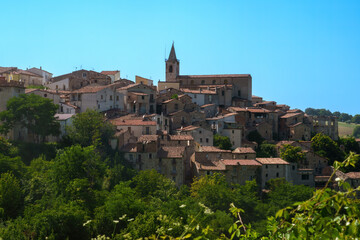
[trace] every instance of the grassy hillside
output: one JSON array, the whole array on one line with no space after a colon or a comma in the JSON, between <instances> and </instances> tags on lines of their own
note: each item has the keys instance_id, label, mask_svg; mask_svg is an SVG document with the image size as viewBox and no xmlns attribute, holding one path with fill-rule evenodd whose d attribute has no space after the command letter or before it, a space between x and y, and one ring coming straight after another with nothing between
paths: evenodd
<instances>
[{"instance_id":1,"label":"grassy hillside","mask_svg":"<svg viewBox=\"0 0 360 240\"><path fill-rule=\"evenodd\" d=\"M348 123L342 122L338 122L338 127L339 135L340 137L345 136L352 136L353 130L356 126L360 125L360 124Z\"/></svg>"}]
</instances>

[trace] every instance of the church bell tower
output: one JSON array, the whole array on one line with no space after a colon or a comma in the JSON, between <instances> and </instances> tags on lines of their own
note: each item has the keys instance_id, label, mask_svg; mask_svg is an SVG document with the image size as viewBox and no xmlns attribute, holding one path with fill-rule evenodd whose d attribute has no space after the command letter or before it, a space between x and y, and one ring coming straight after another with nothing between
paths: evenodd
<instances>
[{"instance_id":1,"label":"church bell tower","mask_svg":"<svg viewBox=\"0 0 360 240\"><path fill-rule=\"evenodd\" d=\"M174 47L174 43L173 42L172 47L169 56L169 57L166 61L166 82L177 82L176 78L179 74L179 61L176 57L176 55Z\"/></svg>"}]
</instances>

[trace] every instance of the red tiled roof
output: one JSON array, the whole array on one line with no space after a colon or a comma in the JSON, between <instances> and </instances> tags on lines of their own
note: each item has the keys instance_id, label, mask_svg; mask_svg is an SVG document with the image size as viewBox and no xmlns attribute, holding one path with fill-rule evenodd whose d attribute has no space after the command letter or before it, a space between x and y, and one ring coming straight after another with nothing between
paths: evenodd
<instances>
[{"instance_id":1,"label":"red tiled roof","mask_svg":"<svg viewBox=\"0 0 360 240\"><path fill-rule=\"evenodd\" d=\"M289 118L301 115L303 113L286 113L286 114L280 117L280 118L285 119L285 118Z\"/></svg>"},{"instance_id":2,"label":"red tiled roof","mask_svg":"<svg viewBox=\"0 0 360 240\"><path fill-rule=\"evenodd\" d=\"M355 179L360 179L360 172L348 172L350 173L346 173L346 175L348 178Z\"/></svg>"},{"instance_id":3,"label":"red tiled roof","mask_svg":"<svg viewBox=\"0 0 360 240\"><path fill-rule=\"evenodd\" d=\"M266 109L260 108L248 108L234 107L230 107L227 109L232 110L238 112L243 112L260 113L269 113L273 111L271 111Z\"/></svg>"},{"instance_id":4,"label":"red tiled roof","mask_svg":"<svg viewBox=\"0 0 360 240\"><path fill-rule=\"evenodd\" d=\"M140 92L129 92L129 94L131 94L141 96L147 96L148 94Z\"/></svg>"},{"instance_id":5,"label":"red tiled roof","mask_svg":"<svg viewBox=\"0 0 360 240\"><path fill-rule=\"evenodd\" d=\"M185 147L176 147L170 146L168 147L161 147L158 152L158 157L161 158L182 158L183 156L184 150L185 152Z\"/></svg>"},{"instance_id":6,"label":"red tiled roof","mask_svg":"<svg viewBox=\"0 0 360 240\"><path fill-rule=\"evenodd\" d=\"M126 90L133 87L140 85L140 83L134 83L136 84L131 84L120 88L117 90Z\"/></svg>"},{"instance_id":7,"label":"red tiled roof","mask_svg":"<svg viewBox=\"0 0 360 240\"><path fill-rule=\"evenodd\" d=\"M181 141L194 140L194 138L190 135L169 135L170 139L170 140L175 141Z\"/></svg>"},{"instance_id":8,"label":"red tiled roof","mask_svg":"<svg viewBox=\"0 0 360 240\"><path fill-rule=\"evenodd\" d=\"M230 152L231 154L231 150L225 150L218 148L214 146L201 146L200 151L201 152Z\"/></svg>"},{"instance_id":9,"label":"red tiled roof","mask_svg":"<svg viewBox=\"0 0 360 240\"><path fill-rule=\"evenodd\" d=\"M201 94L210 94L215 95L216 93L216 91L210 90L205 89L203 90L198 89L198 90L183 88L179 89L185 93Z\"/></svg>"},{"instance_id":10,"label":"red tiled roof","mask_svg":"<svg viewBox=\"0 0 360 240\"><path fill-rule=\"evenodd\" d=\"M201 108L205 108L210 106L214 106L216 104L206 104L199 107Z\"/></svg>"},{"instance_id":11,"label":"red tiled roof","mask_svg":"<svg viewBox=\"0 0 360 240\"><path fill-rule=\"evenodd\" d=\"M226 170L225 164L221 161L220 160L216 160L196 161L195 159L195 164L198 170L207 170L218 171L222 171Z\"/></svg>"},{"instance_id":12,"label":"red tiled roof","mask_svg":"<svg viewBox=\"0 0 360 240\"><path fill-rule=\"evenodd\" d=\"M125 152L137 152L137 147L136 143L129 143L125 145L120 149L120 151Z\"/></svg>"},{"instance_id":13,"label":"red tiled roof","mask_svg":"<svg viewBox=\"0 0 360 240\"><path fill-rule=\"evenodd\" d=\"M120 72L121 71L102 71L101 74L108 75L114 75Z\"/></svg>"},{"instance_id":14,"label":"red tiled roof","mask_svg":"<svg viewBox=\"0 0 360 240\"><path fill-rule=\"evenodd\" d=\"M137 119L114 119L112 120L109 121L114 125L119 126L156 126L156 122L154 121L145 121Z\"/></svg>"},{"instance_id":15,"label":"red tiled roof","mask_svg":"<svg viewBox=\"0 0 360 240\"><path fill-rule=\"evenodd\" d=\"M255 160L247 159L225 159L223 160L222 160L225 165L234 166L234 165L251 166L262 166L262 164L261 164Z\"/></svg>"},{"instance_id":16,"label":"red tiled roof","mask_svg":"<svg viewBox=\"0 0 360 240\"><path fill-rule=\"evenodd\" d=\"M192 131L199 128L198 126L189 125L190 126L183 127L176 130L178 131Z\"/></svg>"},{"instance_id":17,"label":"red tiled roof","mask_svg":"<svg viewBox=\"0 0 360 240\"><path fill-rule=\"evenodd\" d=\"M233 153L256 153L252 148L248 147L239 147L234 150L233 149Z\"/></svg>"},{"instance_id":18,"label":"red tiled roof","mask_svg":"<svg viewBox=\"0 0 360 240\"><path fill-rule=\"evenodd\" d=\"M158 137L157 135L143 135L139 137L138 142L148 142L155 141L159 138Z\"/></svg>"},{"instance_id":19,"label":"red tiled roof","mask_svg":"<svg viewBox=\"0 0 360 240\"><path fill-rule=\"evenodd\" d=\"M279 164L288 165L289 163L284 160L280 158L256 158L256 160L262 164Z\"/></svg>"}]
</instances>

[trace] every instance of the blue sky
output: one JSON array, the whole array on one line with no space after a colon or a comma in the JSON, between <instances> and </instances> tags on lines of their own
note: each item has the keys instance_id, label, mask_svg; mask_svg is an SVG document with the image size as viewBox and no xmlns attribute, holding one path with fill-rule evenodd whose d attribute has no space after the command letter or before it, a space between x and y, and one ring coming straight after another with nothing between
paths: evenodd
<instances>
[{"instance_id":1,"label":"blue sky","mask_svg":"<svg viewBox=\"0 0 360 240\"><path fill-rule=\"evenodd\" d=\"M360 1L298 1L294 0L278 1L210 1L108 1L104 0L42 1L8 1L0 0L1 9L0 22L2 30L0 41L0 66L15 66L23 69L40 66L56 75L64 74L80 68L97 71L108 70L121 70L121 77L132 79L137 75L152 79L156 82L165 78L164 59L169 52L173 40L177 56L180 60L180 74L235 74L250 73L253 78L253 94L296 108L304 109L308 107L322 108L354 114L360 112L358 93L360 86Z\"/></svg>"}]
</instances>

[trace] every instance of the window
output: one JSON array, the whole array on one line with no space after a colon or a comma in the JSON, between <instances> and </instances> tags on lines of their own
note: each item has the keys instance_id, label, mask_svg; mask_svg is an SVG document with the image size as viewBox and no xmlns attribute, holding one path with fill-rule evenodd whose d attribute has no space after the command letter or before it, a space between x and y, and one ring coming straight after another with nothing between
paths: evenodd
<instances>
[{"instance_id":1,"label":"window","mask_svg":"<svg viewBox=\"0 0 360 240\"><path fill-rule=\"evenodd\" d=\"M119 96L116 96L116 100L119 101Z\"/></svg>"},{"instance_id":2,"label":"window","mask_svg":"<svg viewBox=\"0 0 360 240\"><path fill-rule=\"evenodd\" d=\"M58 89L58 85L56 85L56 89Z\"/></svg>"},{"instance_id":3,"label":"window","mask_svg":"<svg viewBox=\"0 0 360 240\"><path fill-rule=\"evenodd\" d=\"M279 177L279 173L276 173L276 177Z\"/></svg>"},{"instance_id":4,"label":"window","mask_svg":"<svg viewBox=\"0 0 360 240\"><path fill-rule=\"evenodd\" d=\"M212 83L214 86L216 84L216 80L213 80Z\"/></svg>"},{"instance_id":5,"label":"window","mask_svg":"<svg viewBox=\"0 0 360 240\"><path fill-rule=\"evenodd\" d=\"M177 110L178 110L179 107L178 104L175 104L174 106L176 111Z\"/></svg>"},{"instance_id":6,"label":"window","mask_svg":"<svg viewBox=\"0 0 360 240\"><path fill-rule=\"evenodd\" d=\"M172 73L173 71L173 66L171 64L169 67L169 72Z\"/></svg>"},{"instance_id":7,"label":"window","mask_svg":"<svg viewBox=\"0 0 360 240\"><path fill-rule=\"evenodd\" d=\"M279 168L279 165L277 165L277 168Z\"/></svg>"},{"instance_id":8,"label":"window","mask_svg":"<svg viewBox=\"0 0 360 240\"><path fill-rule=\"evenodd\" d=\"M225 79L224 82L224 84L228 84L228 80Z\"/></svg>"},{"instance_id":9,"label":"window","mask_svg":"<svg viewBox=\"0 0 360 240\"><path fill-rule=\"evenodd\" d=\"M133 159L133 155L131 154L129 154L129 157L132 162Z\"/></svg>"},{"instance_id":10,"label":"window","mask_svg":"<svg viewBox=\"0 0 360 240\"><path fill-rule=\"evenodd\" d=\"M295 170L295 166L292 166L292 170Z\"/></svg>"},{"instance_id":11,"label":"window","mask_svg":"<svg viewBox=\"0 0 360 240\"><path fill-rule=\"evenodd\" d=\"M234 130L232 130L232 134L234 134Z\"/></svg>"},{"instance_id":12,"label":"window","mask_svg":"<svg viewBox=\"0 0 360 240\"><path fill-rule=\"evenodd\" d=\"M202 138L200 138L200 142L202 143Z\"/></svg>"},{"instance_id":13,"label":"window","mask_svg":"<svg viewBox=\"0 0 360 240\"><path fill-rule=\"evenodd\" d=\"M305 174L303 174L301 178L303 180L309 180L309 175Z\"/></svg>"},{"instance_id":14,"label":"window","mask_svg":"<svg viewBox=\"0 0 360 240\"><path fill-rule=\"evenodd\" d=\"M152 159L152 155L153 154L149 153L149 159Z\"/></svg>"},{"instance_id":15,"label":"window","mask_svg":"<svg viewBox=\"0 0 360 240\"><path fill-rule=\"evenodd\" d=\"M142 100L144 100L144 96L142 96Z\"/></svg>"},{"instance_id":16,"label":"window","mask_svg":"<svg viewBox=\"0 0 360 240\"><path fill-rule=\"evenodd\" d=\"M47 97L47 94L44 94L44 97Z\"/></svg>"},{"instance_id":17,"label":"window","mask_svg":"<svg viewBox=\"0 0 360 240\"><path fill-rule=\"evenodd\" d=\"M146 127L146 134L150 134L150 128L148 127Z\"/></svg>"},{"instance_id":18,"label":"window","mask_svg":"<svg viewBox=\"0 0 360 240\"><path fill-rule=\"evenodd\" d=\"M206 143L210 142L209 141L208 137L207 139L206 137Z\"/></svg>"},{"instance_id":19,"label":"window","mask_svg":"<svg viewBox=\"0 0 360 240\"><path fill-rule=\"evenodd\" d=\"M203 81L202 79L201 84L204 85L205 83L204 79Z\"/></svg>"},{"instance_id":20,"label":"window","mask_svg":"<svg viewBox=\"0 0 360 240\"><path fill-rule=\"evenodd\" d=\"M241 94L241 91L239 89L238 91L238 95L240 98Z\"/></svg>"},{"instance_id":21,"label":"window","mask_svg":"<svg viewBox=\"0 0 360 240\"><path fill-rule=\"evenodd\" d=\"M202 131L200 129L199 134L202 134Z\"/></svg>"},{"instance_id":22,"label":"window","mask_svg":"<svg viewBox=\"0 0 360 240\"><path fill-rule=\"evenodd\" d=\"M197 98L197 96L198 95L194 94L194 98Z\"/></svg>"},{"instance_id":23,"label":"window","mask_svg":"<svg viewBox=\"0 0 360 240\"><path fill-rule=\"evenodd\" d=\"M84 72L82 75L83 78L87 77L87 73Z\"/></svg>"},{"instance_id":24,"label":"window","mask_svg":"<svg viewBox=\"0 0 360 240\"><path fill-rule=\"evenodd\" d=\"M167 126L167 119L165 119L165 126Z\"/></svg>"},{"instance_id":25,"label":"window","mask_svg":"<svg viewBox=\"0 0 360 240\"><path fill-rule=\"evenodd\" d=\"M247 159L247 155L245 155L245 159Z\"/></svg>"},{"instance_id":26,"label":"window","mask_svg":"<svg viewBox=\"0 0 360 240\"><path fill-rule=\"evenodd\" d=\"M268 167L268 165L265 165L266 170Z\"/></svg>"},{"instance_id":27,"label":"window","mask_svg":"<svg viewBox=\"0 0 360 240\"><path fill-rule=\"evenodd\" d=\"M268 177L268 176L267 172L265 176Z\"/></svg>"},{"instance_id":28,"label":"window","mask_svg":"<svg viewBox=\"0 0 360 240\"><path fill-rule=\"evenodd\" d=\"M225 94L225 91L222 91L222 96L226 95Z\"/></svg>"},{"instance_id":29,"label":"window","mask_svg":"<svg viewBox=\"0 0 360 240\"><path fill-rule=\"evenodd\" d=\"M160 124L160 118L157 118L157 124Z\"/></svg>"},{"instance_id":30,"label":"window","mask_svg":"<svg viewBox=\"0 0 360 240\"><path fill-rule=\"evenodd\" d=\"M112 100L112 95L110 95L110 100Z\"/></svg>"},{"instance_id":31,"label":"window","mask_svg":"<svg viewBox=\"0 0 360 240\"><path fill-rule=\"evenodd\" d=\"M97 80L93 81L96 83L97 83Z\"/></svg>"},{"instance_id":32,"label":"window","mask_svg":"<svg viewBox=\"0 0 360 240\"><path fill-rule=\"evenodd\" d=\"M103 95L101 95L101 99L103 99Z\"/></svg>"}]
</instances>

